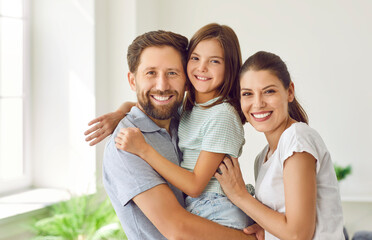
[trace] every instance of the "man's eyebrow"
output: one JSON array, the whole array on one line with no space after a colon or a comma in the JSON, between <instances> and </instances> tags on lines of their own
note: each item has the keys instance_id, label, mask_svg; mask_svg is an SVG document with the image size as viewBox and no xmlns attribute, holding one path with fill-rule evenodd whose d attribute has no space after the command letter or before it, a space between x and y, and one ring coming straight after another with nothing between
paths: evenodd
<instances>
[{"instance_id":1,"label":"man's eyebrow","mask_svg":"<svg viewBox=\"0 0 372 240\"><path fill-rule=\"evenodd\" d=\"M168 71L178 71L178 72L182 71L182 70L176 67L172 67L165 69ZM144 71L155 70L158 68L154 67L147 67L142 70Z\"/></svg>"}]
</instances>

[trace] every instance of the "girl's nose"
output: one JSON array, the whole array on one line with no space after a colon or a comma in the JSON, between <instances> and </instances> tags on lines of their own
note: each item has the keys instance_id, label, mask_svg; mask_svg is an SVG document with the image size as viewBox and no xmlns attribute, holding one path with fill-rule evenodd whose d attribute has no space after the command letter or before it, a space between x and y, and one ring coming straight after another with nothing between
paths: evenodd
<instances>
[{"instance_id":1,"label":"girl's nose","mask_svg":"<svg viewBox=\"0 0 372 240\"><path fill-rule=\"evenodd\" d=\"M203 61L200 61L198 66L198 70L201 72L206 72L207 70L207 63Z\"/></svg>"}]
</instances>

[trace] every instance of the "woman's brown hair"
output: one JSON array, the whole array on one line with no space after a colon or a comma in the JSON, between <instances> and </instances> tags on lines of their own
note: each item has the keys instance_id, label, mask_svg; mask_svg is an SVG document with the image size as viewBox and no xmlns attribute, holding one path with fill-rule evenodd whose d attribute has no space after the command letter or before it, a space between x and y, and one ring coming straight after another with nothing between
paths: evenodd
<instances>
[{"instance_id":1,"label":"woman's brown hair","mask_svg":"<svg viewBox=\"0 0 372 240\"><path fill-rule=\"evenodd\" d=\"M292 81L288 70L286 65L282 59L278 56L274 54L269 52L259 51L250 57L246 60L241 68L240 73L240 78L246 72L250 70L256 71L265 70L269 71L277 77L282 83L285 89L288 89ZM288 103L288 112L291 118L299 122L303 122L308 124L308 117L305 111L294 96L293 102Z\"/></svg>"},{"instance_id":2,"label":"woman's brown hair","mask_svg":"<svg viewBox=\"0 0 372 240\"><path fill-rule=\"evenodd\" d=\"M238 112L243 124L246 122L240 106L239 95L239 72L242 62L239 41L234 31L229 26L216 24L217 23L211 23L198 30L191 39L188 48L188 55L187 59L189 60L191 55L196 47L201 41L211 39L216 39L221 45L224 52L225 72L224 81L219 88L219 97L217 101L205 107L211 107L226 101L232 105ZM186 100L184 106L184 110L191 110L194 105L195 99L195 90L188 78L187 85Z\"/></svg>"}]
</instances>

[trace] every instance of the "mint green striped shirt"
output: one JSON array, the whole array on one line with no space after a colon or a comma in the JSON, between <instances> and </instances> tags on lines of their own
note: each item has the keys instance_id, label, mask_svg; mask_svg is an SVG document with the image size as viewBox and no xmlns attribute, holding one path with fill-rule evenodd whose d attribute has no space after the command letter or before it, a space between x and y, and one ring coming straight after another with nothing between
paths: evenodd
<instances>
[{"instance_id":1,"label":"mint green striped shirt","mask_svg":"<svg viewBox=\"0 0 372 240\"><path fill-rule=\"evenodd\" d=\"M245 143L244 134L244 130L239 115L232 105L225 102L209 108L204 108L201 106L207 106L218 100L215 98L203 104L195 104L192 110L183 112L180 121L178 135L179 133L179 147L183 154L183 161L181 162L181 166L189 171L193 171L201 150L209 152L229 154L234 157L239 157L242 151L242 147ZM224 194L220 185L216 178L212 177L205 189L204 192L213 192L221 194Z\"/></svg>"}]
</instances>

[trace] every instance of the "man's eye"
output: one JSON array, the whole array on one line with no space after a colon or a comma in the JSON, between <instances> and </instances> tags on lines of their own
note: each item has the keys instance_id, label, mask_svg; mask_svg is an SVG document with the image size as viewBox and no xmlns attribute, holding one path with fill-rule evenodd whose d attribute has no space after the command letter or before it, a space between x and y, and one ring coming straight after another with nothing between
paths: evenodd
<instances>
[{"instance_id":1,"label":"man's eye","mask_svg":"<svg viewBox=\"0 0 372 240\"><path fill-rule=\"evenodd\" d=\"M155 71L149 71L145 74L148 75L155 75Z\"/></svg>"}]
</instances>

